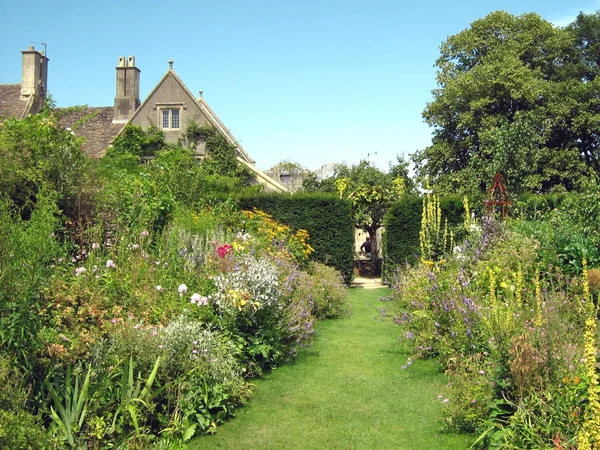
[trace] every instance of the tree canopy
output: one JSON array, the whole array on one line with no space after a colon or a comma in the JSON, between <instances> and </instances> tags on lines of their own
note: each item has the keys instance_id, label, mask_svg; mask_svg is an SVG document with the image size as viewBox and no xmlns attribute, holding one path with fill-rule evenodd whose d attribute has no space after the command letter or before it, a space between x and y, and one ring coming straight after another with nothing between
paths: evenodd
<instances>
[{"instance_id":1,"label":"tree canopy","mask_svg":"<svg viewBox=\"0 0 600 450\"><path fill-rule=\"evenodd\" d=\"M579 187L591 170L596 171L600 168L600 80L597 75L600 63L600 16L581 14L566 28L556 27L535 14L512 15L498 10L472 23L469 28L448 38L441 46L441 54L436 62L438 86L423 113L424 120L434 129L431 145L413 156L418 177L422 180L426 178L442 192L470 193L489 187L496 172L503 172L508 189L517 193L526 191L541 192L559 189L571 190Z\"/></svg>"}]
</instances>

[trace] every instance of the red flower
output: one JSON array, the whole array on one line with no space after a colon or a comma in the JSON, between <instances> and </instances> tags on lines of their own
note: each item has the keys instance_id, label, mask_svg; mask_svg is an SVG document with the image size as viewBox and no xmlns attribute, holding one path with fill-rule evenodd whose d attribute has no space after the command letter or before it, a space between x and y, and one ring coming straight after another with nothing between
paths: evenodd
<instances>
[{"instance_id":1,"label":"red flower","mask_svg":"<svg viewBox=\"0 0 600 450\"><path fill-rule=\"evenodd\" d=\"M233 247L229 244L224 244L218 247L217 248L217 254L218 254L220 258L224 258L230 251L232 248Z\"/></svg>"}]
</instances>

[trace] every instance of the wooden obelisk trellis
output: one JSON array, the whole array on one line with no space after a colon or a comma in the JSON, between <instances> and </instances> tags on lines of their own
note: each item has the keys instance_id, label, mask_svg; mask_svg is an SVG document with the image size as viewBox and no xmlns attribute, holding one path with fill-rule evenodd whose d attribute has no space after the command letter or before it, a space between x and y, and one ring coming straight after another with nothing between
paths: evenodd
<instances>
[{"instance_id":1,"label":"wooden obelisk trellis","mask_svg":"<svg viewBox=\"0 0 600 450\"><path fill-rule=\"evenodd\" d=\"M488 213L496 212L500 211L502 220L503 220L509 211L509 206L513 203L507 200L506 190L502 182L503 178L502 173L497 173L494 178L494 182L492 186L488 191L488 199L484 201L487 207Z\"/></svg>"}]
</instances>

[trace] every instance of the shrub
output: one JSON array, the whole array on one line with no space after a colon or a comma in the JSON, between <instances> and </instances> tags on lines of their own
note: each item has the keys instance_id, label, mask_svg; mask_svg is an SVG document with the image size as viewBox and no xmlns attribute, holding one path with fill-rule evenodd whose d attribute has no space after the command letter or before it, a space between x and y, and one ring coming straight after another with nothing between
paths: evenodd
<instances>
[{"instance_id":1,"label":"shrub","mask_svg":"<svg viewBox=\"0 0 600 450\"><path fill-rule=\"evenodd\" d=\"M26 407L28 400L28 393L23 387L23 374L14 367L13 361L4 355L0 354L0 447L8 449L43 449L50 448L50 444L44 432L39 418L33 415Z\"/></svg>"},{"instance_id":2,"label":"shrub","mask_svg":"<svg viewBox=\"0 0 600 450\"><path fill-rule=\"evenodd\" d=\"M57 193L56 200L61 210L71 213L75 208L75 204L85 176L88 160L81 150L81 140L68 130L63 129L53 115L41 114L43 115L31 115L22 120L8 119L3 121L0 130L0 192L4 193L20 208L25 208L23 213L26 218L31 207L30 200L34 203L39 192L49 187Z\"/></svg>"},{"instance_id":3,"label":"shrub","mask_svg":"<svg viewBox=\"0 0 600 450\"><path fill-rule=\"evenodd\" d=\"M332 318L339 317L348 313L347 306L347 290L339 273L333 268L317 262L313 262L310 266L308 271L308 275L302 278L305 283L299 283L293 297L304 296L312 299L313 307L313 315L319 319Z\"/></svg>"}]
</instances>

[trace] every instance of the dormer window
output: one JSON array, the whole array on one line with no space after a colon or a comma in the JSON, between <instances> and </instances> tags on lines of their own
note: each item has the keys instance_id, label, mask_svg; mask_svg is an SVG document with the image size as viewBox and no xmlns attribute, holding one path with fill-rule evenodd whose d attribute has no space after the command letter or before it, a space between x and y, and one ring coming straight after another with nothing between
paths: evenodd
<instances>
[{"instance_id":1,"label":"dormer window","mask_svg":"<svg viewBox=\"0 0 600 450\"><path fill-rule=\"evenodd\" d=\"M161 109L161 113L162 119L161 125L162 129L180 129L180 108L164 108L166 109Z\"/></svg>"}]
</instances>

